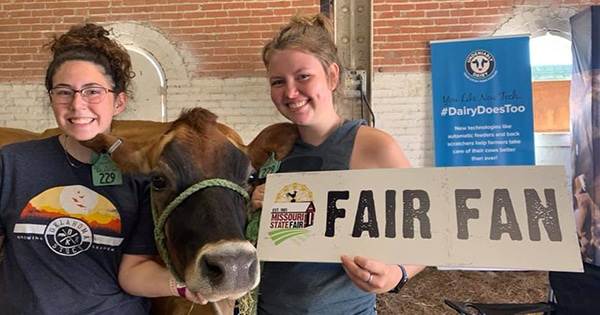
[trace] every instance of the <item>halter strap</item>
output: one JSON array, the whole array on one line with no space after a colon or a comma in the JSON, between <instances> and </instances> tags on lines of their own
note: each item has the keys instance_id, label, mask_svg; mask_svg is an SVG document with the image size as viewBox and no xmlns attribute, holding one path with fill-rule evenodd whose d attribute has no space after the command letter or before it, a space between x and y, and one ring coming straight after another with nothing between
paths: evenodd
<instances>
[{"instance_id":1,"label":"halter strap","mask_svg":"<svg viewBox=\"0 0 600 315\"><path fill-rule=\"evenodd\" d=\"M222 187L230 189L241 195L247 203L250 199L247 191L237 184L225 179L217 178L203 180L191 186L185 190L170 203L168 205L159 217L159 215L152 196L152 213L155 225L154 230L154 235L158 251L167 268L179 283L184 283L183 279L177 272L174 267L170 258L166 244L166 237L164 231L164 227L168 218L174 210L177 207L188 197L199 190L210 187Z\"/></svg>"}]
</instances>

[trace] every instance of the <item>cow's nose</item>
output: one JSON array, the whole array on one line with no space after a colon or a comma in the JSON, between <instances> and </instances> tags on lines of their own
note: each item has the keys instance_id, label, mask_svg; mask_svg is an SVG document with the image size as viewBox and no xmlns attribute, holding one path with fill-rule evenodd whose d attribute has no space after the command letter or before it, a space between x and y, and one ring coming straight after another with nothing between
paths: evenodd
<instances>
[{"instance_id":1,"label":"cow's nose","mask_svg":"<svg viewBox=\"0 0 600 315\"><path fill-rule=\"evenodd\" d=\"M223 251L215 250L205 254L198 260L200 272L213 289L217 291L238 290L244 288L250 289L254 286L257 280L259 272L259 265L256 252L243 249L239 249L235 251L228 249Z\"/></svg>"}]
</instances>

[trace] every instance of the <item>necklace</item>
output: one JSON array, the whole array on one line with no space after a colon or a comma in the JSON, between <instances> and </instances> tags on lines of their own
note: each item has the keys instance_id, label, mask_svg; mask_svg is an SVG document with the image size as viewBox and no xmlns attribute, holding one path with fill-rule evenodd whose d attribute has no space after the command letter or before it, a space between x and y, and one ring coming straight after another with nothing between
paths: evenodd
<instances>
[{"instance_id":1,"label":"necklace","mask_svg":"<svg viewBox=\"0 0 600 315\"><path fill-rule=\"evenodd\" d=\"M70 166L71 166L74 168L79 168L84 164L75 164L72 162L68 152L67 145L67 139L68 135L65 134L65 138L63 148L63 150L65 154L66 159Z\"/></svg>"}]
</instances>

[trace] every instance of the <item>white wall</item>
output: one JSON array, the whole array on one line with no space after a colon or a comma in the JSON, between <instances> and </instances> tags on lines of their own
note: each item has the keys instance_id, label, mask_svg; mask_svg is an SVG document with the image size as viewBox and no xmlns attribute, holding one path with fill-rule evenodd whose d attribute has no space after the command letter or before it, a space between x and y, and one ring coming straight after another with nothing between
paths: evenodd
<instances>
[{"instance_id":1,"label":"white wall","mask_svg":"<svg viewBox=\"0 0 600 315\"><path fill-rule=\"evenodd\" d=\"M263 78L239 78L235 79L213 79L169 80L166 99L167 120L172 121L177 117L182 109L198 106L205 107L219 116L219 120L235 129L247 143L263 128L270 124L284 120L271 103L267 81ZM376 126L392 135L405 151L413 167L425 167L434 165L431 78L429 73L385 74L376 73L373 80L372 102ZM3 101L0 105L0 126L22 128L37 131L55 127L54 119L42 83L38 85L0 85L0 97ZM536 134L536 163L542 165L553 164L566 165L570 172L570 139L568 134Z\"/></svg>"},{"instance_id":2,"label":"white wall","mask_svg":"<svg viewBox=\"0 0 600 315\"><path fill-rule=\"evenodd\" d=\"M567 178L566 182L570 191L571 184L571 180L567 180L572 178L571 169L571 150L570 146L571 142L569 133L535 133L535 145L536 165L561 165L565 167Z\"/></svg>"}]
</instances>

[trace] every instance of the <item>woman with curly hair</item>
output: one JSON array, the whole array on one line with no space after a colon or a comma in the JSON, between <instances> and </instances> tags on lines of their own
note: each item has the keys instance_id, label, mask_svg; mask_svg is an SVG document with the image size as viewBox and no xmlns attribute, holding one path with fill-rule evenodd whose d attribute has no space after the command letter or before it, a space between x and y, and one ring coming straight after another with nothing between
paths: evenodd
<instances>
[{"instance_id":1,"label":"woman with curly hair","mask_svg":"<svg viewBox=\"0 0 600 315\"><path fill-rule=\"evenodd\" d=\"M53 56L47 69L45 84L56 122L62 133L58 136L7 145L0 149L0 245L4 259L0 267L0 309L2 314L107 314L147 315L150 303L146 298L180 294L169 271L152 259L156 253L153 231L148 180L141 174L120 174L116 168L109 171L122 182L98 181L98 160L91 150L79 143L102 133L109 133L113 117L124 111L133 75L130 57L125 49L109 37L109 31L95 24L74 25L68 32L51 40L48 45ZM203 298L187 290L184 297L198 303L205 303Z\"/></svg>"}]
</instances>

